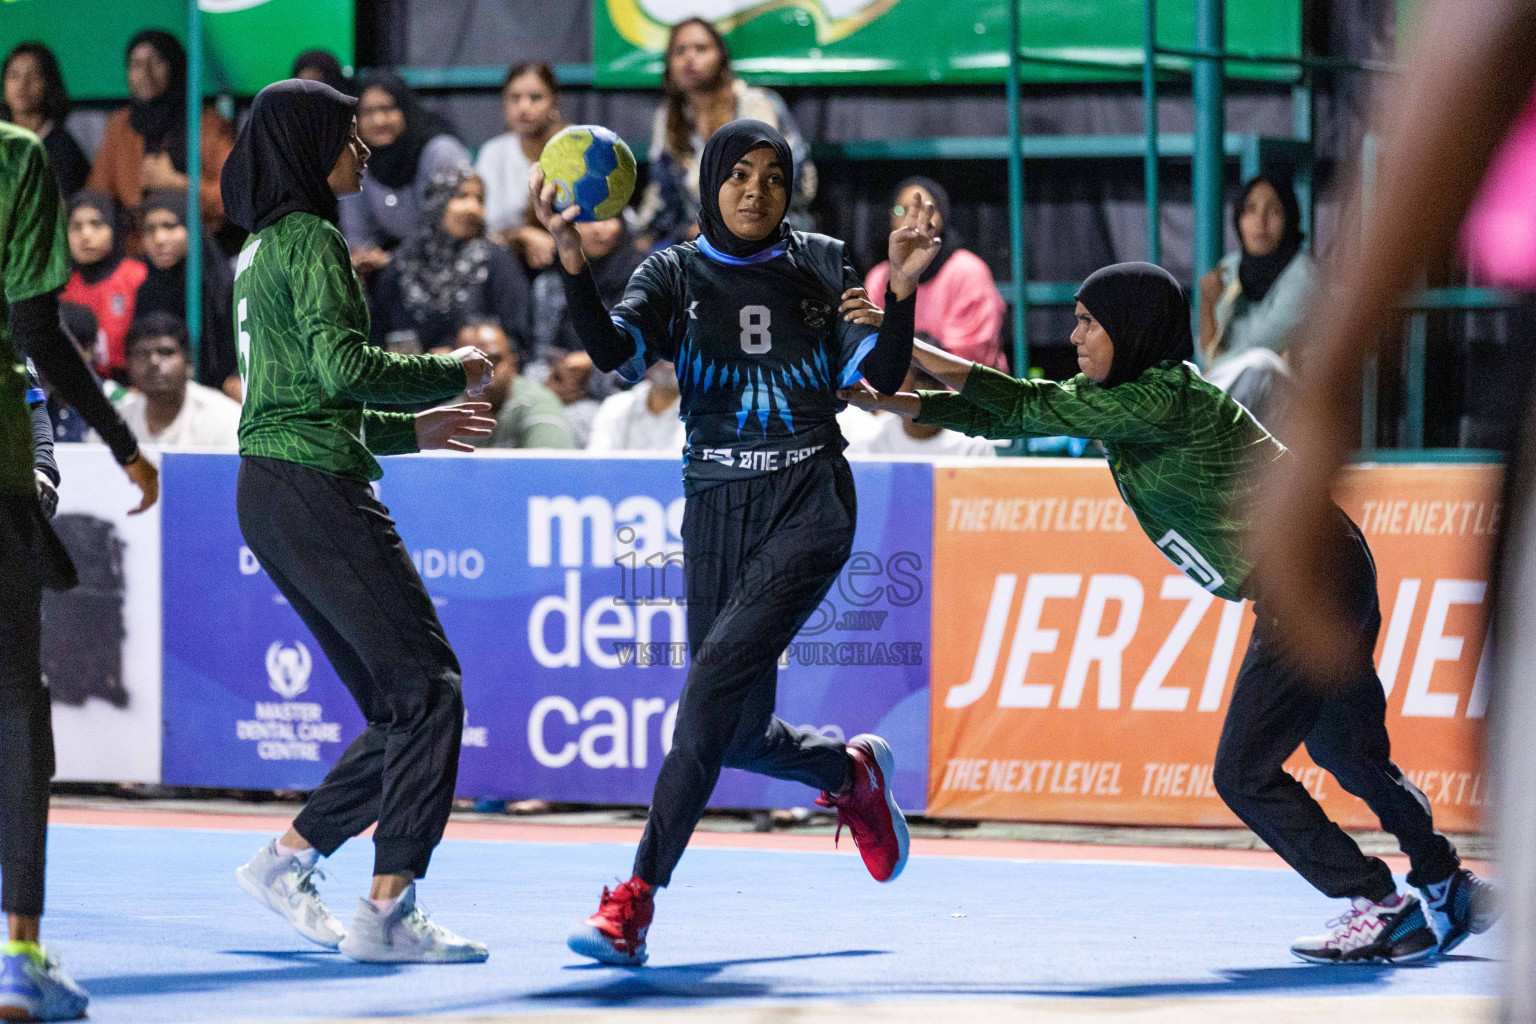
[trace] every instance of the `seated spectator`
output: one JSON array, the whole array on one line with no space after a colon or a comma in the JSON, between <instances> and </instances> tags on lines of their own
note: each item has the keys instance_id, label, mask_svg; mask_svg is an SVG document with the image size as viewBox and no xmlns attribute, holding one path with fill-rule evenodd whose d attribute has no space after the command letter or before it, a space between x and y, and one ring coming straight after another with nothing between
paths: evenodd
<instances>
[{"instance_id":1,"label":"seated spectator","mask_svg":"<svg viewBox=\"0 0 1536 1024\"><path fill-rule=\"evenodd\" d=\"M422 107L409 87L394 73L373 70L359 80L358 127L360 137L371 150L360 195L340 204L340 227L353 253L353 263L359 274L369 277L389 263L390 254L415 231L428 186L439 171L447 167L471 165L470 153L454 135L447 119Z\"/></svg>"},{"instance_id":2,"label":"seated spectator","mask_svg":"<svg viewBox=\"0 0 1536 1024\"><path fill-rule=\"evenodd\" d=\"M1007 369L1000 345L1000 332L1006 307L988 266L980 257L963 247L963 242L951 219L950 201L946 190L933 180L914 176L897 187L892 207L890 231L895 229L908 207L929 200L936 208L935 225L942 230L940 250L920 274L915 329L932 336L938 344L955 355L998 369ZM889 278L889 262L881 262L870 271L864 285L872 301L882 304Z\"/></svg>"},{"instance_id":3,"label":"seated spectator","mask_svg":"<svg viewBox=\"0 0 1536 1024\"><path fill-rule=\"evenodd\" d=\"M901 416L887 415L879 417L874 431L858 440L850 439L847 451L851 453L882 455L914 455L929 458L956 456L995 457L996 449L991 441L982 437L971 437L953 430L933 425L920 424ZM913 393L921 386L914 371L910 369L900 391Z\"/></svg>"},{"instance_id":4,"label":"seated spectator","mask_svg":"<svg viewBox=\"0 0 1536 1024\"><path fill-rule=\"evenodd\" d=\"M613 395L602 402L594 418L587 447L591 451L644 451L680 455L686 444L685 428L680 418L680 391L674 364L659 360L648 369L643 379L631 389Z\"/></svg>"},{"instance_id":5,"label":"seated spectator","mask_svg":"<svg viewBox=\"0 0 1536 1024\"><path fill-rule=\"evenodd\" d=\"M1259 347L1285 355L1291 337L1316 289L1316 265L1301 248L1304 237L1300 227L1300 207L1291 185L1278 175L1264 173L1245 183L1234 205L1234 219L1241 244L1239 251L1228 253L1200 282L1201 314L1200 344L1208 367L1214 369L1219 362Z\"/></svg>"},{"instance_id":6,"label":"seated spectator","mask_svg":"<svg viewBox=\"0 0 1536 1024\"><path fill-rule=\"evenodd\" d=\"M140 442L161 445L207 447L236 450L241 406L221 392L192 381L188 336L184 322L169 313L157 312L136 318L127 336L130 389L115 402L119 413Z\"/></svg>"},{"instance_id":7,"label":"seated spectator","mask_svg":"<svg viewBox=\"0 0 1536 1024\"><path fill-rule=\"evenodd\" d=\"M89 307L74 302L60 301L60 316L66 334L88 365L92 360L92 354L98 346L99 327L95 315ZM55 442L75 443L87 441L92 430L81 415L57 395L46 378L41 377L48 398L47 407L53 428ZM116 402L126 390L115 381L109 379L101 384L109 401Z\"/></svg>"},{"instance_id":8,"label":"seated spectator","mask_svg":"<svg viewBox=\"0 0 1536 1024\"><path fill-rule=\"evenodd\" d=\"M636 249L622 219L614 219L575 224L593 277L605 307L611 308L621 299L631 276L645 258L645 254ZM552 365L567 353L580 350L582 346L566 313L565 293L559 268L554 267L539 275L533 282L530 332L535 357Z\"/></svg>"},{"instance_id":9,"label":"seated spectator","mask_svg":"<svg viewBox=\"0 0 1536 1024\"><path fill-rule=\"evenodd\" d=\"M296 58L291 70L290 77L322 82L344 95L353 95L354 86L337 58L328 51L316 49L303 52Z\"/></svg>"},{"instance_id":10,"label":"seated spectator","mask_svg":"<svg viewBox=\"0 0 1536 1024\"><path fill-rule=\"evenodd\" d=\"M500 324L494 319L477 318L466 324L458 333L455 346L442 346L437 350L445 353L458 346L474 346L484 353L493 365L493 377L480 396L464 400L489 402L492 407L488 415L496 419L496 426L489 438L465 438L467 442L478 447L570 449L578 447L559 398L547 388L521 374L518 355Z\"/></svg>"},{"instance_id":11,"label":"seated spectator","mask_svg":"<svg viewBox=\"0 0 1536 1024\"><path fill-rule=\"evenodd\" d=\"M552 237L541 227L530 223L527 214L529 168L538 160L547 141L565 125L560 108L560 88L552 68L544 61L523 61L511 66L501 92L505 132L484 143L474 164L486 188L486 223L489 236L499 244L512 248L532 271L551 267L556 253Z\"/></svg>"},{"instance_id":12,"label":"seated spectator","mask_svg":"<svg viewBox=\"0 0 1536 1024\"><path fill-rule=\"evenodd\" d=\"M129 106L109 116L88 182L89 187L106 192L127 209L137 208L147 192L163 189L189 191L188 160L186 55L178 39L162 30L147 29L131 37L126 51L127 77L132 98ZM202 224L217 236L226 225L219 182L223 167L234 145L234 125L210 103L204 104L200 121L200 172L199 189Z\"/></svg>"},{"instance_id":13,"label":"seated spectator","mask_svg":"<svg viewBox=\"0 0 1536 1024\"><path fill-rule=\"evenodd\" d=\"M589 355L582 349L565 354L549 366L546 384L564 406L565 417L572 431L577 447L584 448L589 444L593 422L599 407L598 401L591 396L591 385L595 368Z\"/></svg>"},{"instance_id":14,"label":"seated spectator","mask_svg":"<svg viewBox=\"0 0 1536 1024\"><path fill-rule=\"evenodd\" d=\"M138 317L151 312L171 313L186 322L186 260L190 243L186 223L186 193L162 189L147 196L142 211L142 238L148 273L138 292L135 312ZM233 280L228 262L221 257L205 231L202 263L201 330L196 381L220 389L238 401L240 394L231 304Z\"/></svg>"},{"instance_id":15,"label":"seated spectator","mask_svg":"<svg viewBox=\"0 0 1536 1024\"><path fill-rule=\"evenodd\" d=\"M448 343L471 318L491 317L497 320L523 356L530 351L525 324L529 313L529 284L514 256L484 236L484 183L467 164L438 169L424 197L417 230L396 252L376 281L370 331L376 344L398 351L426 351Z\"/></svg>"},{"instance_id":16,"label":"seated spectator","mask_svg":"<svg viewBox=\"0 0 1536 1024\"><path fill-rule=\"evenodd\" d=\"M98 374L126 379L125 337L136 313L136 296L148 273L146 265L125 255L128 228L115 200L96 189L83 189L70 200L67 236L74 269L61 298L89 307L98 320L100 344L91 359Z\"/></svg>"},{"instance_id":17,"label":"seated spectator","mask_svg":"<svg viewBox=\"0 0 1536 1024\"><path fill-rule=\"evenodd\" d=\"M659 248L695 237L699 210L699 158L708 139L723 125L740 117L764 121L779 130L791 147L795 178L788 218L791 227L808 231L812 226L809 208L817 193L817 175L807 145L783 100L772 90L750 86L733 75L728 45L713 24L696 16L674 24L667 43L663 84L666 99L654 116L649 151L649 182L632 223L645 245Z\"/></svg>"},{"instance_id":18,"label":"seated spectator","mask_svg":"<svg viewBox=\"0 0 1536 1024\"><path fill-rule=\"evenodd\" d=\"M57 60L52 52L41 43L25 42L13 48L0 65L0 78L3 82L3 96L0 100L0 118L33 132L40 137L47 152L63 196L67 198L85 186L91 167L90 162L65 124L70 108L70 101Z\"/></svg>"}]
</instances>

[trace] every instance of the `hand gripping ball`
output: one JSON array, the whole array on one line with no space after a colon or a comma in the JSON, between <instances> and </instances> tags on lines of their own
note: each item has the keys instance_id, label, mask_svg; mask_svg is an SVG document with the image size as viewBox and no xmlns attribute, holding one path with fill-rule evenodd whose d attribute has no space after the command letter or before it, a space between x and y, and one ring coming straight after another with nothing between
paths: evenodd
<instances>
[{"instance_id":1,"label":"hand gripping ball","mask_svg":"<svg viewBox=\"0 0 1536 1024\"><path fill-rule=\"evenodd\" d=\"M618 216L632 196L636 182L636 161L628 145L609 129L595 125L576 125L566 127L551 138L542 151L539 162L546 181L555 183L554 209L561 212L574 203L581 209L576 221L585 222L609 219Z\"/></svg>"}]
</instances>

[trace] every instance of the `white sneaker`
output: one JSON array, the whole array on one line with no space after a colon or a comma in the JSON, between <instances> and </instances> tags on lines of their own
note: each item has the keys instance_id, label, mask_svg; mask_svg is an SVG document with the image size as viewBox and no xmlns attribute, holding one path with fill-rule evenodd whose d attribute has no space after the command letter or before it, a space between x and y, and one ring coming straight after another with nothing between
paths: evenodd
<instances>
[{"instance_id":1,"label":"white sneaker","mask_svg":"<svg viewBox=\"0 0 1536 1024\"><path fill-rule=\"evenodd\" d=\"M315 876L326 877L318 867L319 853L314 848L295 855L280 855L272 839L249 862L236 871L236 880L242 889L283 918L299 933L317 944L336 949L346 934L339 920L329 911L314 884Z\"/></svg>"},{"instance_id":2,"label":"white sneaker","mask_svg":"<svg viewBox=\"0 0 1536 1024\"><path fill-rule=\"evenodd\" d=\"M1363 897L1353 898L1350 911L1328 922L1330 932L1299 939L1290 948L1301 959L1317 963L1356 963L1385 962L1395 964L1409 963L1432 956L1437 952L1437 940L1425 916L1420 901L1413 894L1397 894L1387 901L1377 903Z\"/></svg>"},{"instance_id":3,"label":"white sneaker","mask_svg":"<svg viewBox=\"0 0 1536 1024\"><path fill-rule=\"evenodd\" d=\"M478 963L488 959L488 949L484 944L465 939L432 921L416 903L414 882L403 891L393 908L382 913L367 899L361 899L350 929L340 944L339 951L350 959L363 962L388 963L408 962L421 963Z\"/></svg>"}]
</instances>

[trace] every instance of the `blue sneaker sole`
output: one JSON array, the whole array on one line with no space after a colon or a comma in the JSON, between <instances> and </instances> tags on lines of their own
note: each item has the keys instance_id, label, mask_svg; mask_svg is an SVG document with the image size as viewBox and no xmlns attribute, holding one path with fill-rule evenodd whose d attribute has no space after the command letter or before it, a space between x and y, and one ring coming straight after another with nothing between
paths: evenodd
<instances>
[{"instance_id":1,"label":"blue sneaker sole","mask_svg":"<svg viewBox=\"0 0 1536 1024\"><path fill-rule=\"evenodd\" d=\"M567 946L574 953L609 965L637 967L644 965L648 959L648 953L643 946L639 952L633 954L623 953L613 948L608 939L597 928L584 924L567 937Z\"/></svg>"}]
</instances>

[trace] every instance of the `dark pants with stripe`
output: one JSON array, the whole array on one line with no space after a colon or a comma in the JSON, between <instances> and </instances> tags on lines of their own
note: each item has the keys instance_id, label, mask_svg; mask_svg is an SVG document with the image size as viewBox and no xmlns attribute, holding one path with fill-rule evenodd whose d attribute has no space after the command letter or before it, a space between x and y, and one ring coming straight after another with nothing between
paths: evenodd
<instances>
[{"instance_id":1,"label":"dark pants with stripe","mask_svg":"<svg viewBox=\"0 0 1536 1024\"><path fill-rule=\"evenodd\" d=\"M242 461L236 495L240 525L251 551L314 636L368 722L364 732L352 742L293 823L297 832L326 856L375 822L375 874L424 873L452 809L464 715L460 669L428 594L387 512L367 486L282 460L246 456Z\"/></svg>"},{"instance_id":2,"label":"dark pants with stripe","mask_svg":"<svg viewBox=\"0 0 1536 1024\"><path fill-rule=\"evenodd\" d=\"M0 893L0 911L24 917L40 917L43 912L49 788L55 765L49 694L41 673L41 605L44 576L43 529L34 498L0 498L0 760L0 865L4 891Z\"/></svg>"},{"instance_id":3,"label":"dark pants with stripe","mask_svg":"<svg viewBox=\"0 0 1536 1024\"><path fill-rule=\"evenodd\" d=\"M666 886L708 802L723 767L735 767L837 793L846 785L850 762L841 742L791 726L774 715L779 657L825 596L850 554L857 510L851 470L840 454L817 457L768 475L718 485L689 496L683 521L690 669L678 706L672 745L660 770L645 831L636 854L634 873L652 886Z\"/></svg>"},{"instance_id":4,"label":"dark pants with stripe","mask_svg":"<svg viewBox=\"0 0 1536 1024\"><path fill-rule=\"evenodd\" d=\"M1344 790L1364 800L1410 860L1409 884L1419 886L1439 882L1456 870L1460 863L1453 845L1434 829L1428 801L1392 761L1385 721L1386 699L1372 660L1381 620L1374 562L1363 534L1339 509L1331 551L1318 553L1335 571L1349 613L1358 627L1359 645L1349 678L1324 682L1309 679L1288 660L1281 641L1281 623L1268 612L1260 584L1255 610L1258 619L1236 681L1215 759L1214 785L1228 806L1281 857L1326 896L1382 900L1396 891L1388 865L1378 858L1366 856L1302 785L1281 767L1303 742L1313 760L1332 775Z\"/></svg>"}]
</instances>

